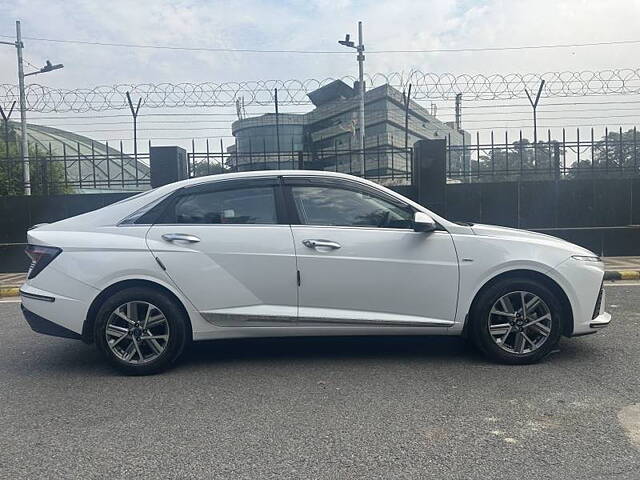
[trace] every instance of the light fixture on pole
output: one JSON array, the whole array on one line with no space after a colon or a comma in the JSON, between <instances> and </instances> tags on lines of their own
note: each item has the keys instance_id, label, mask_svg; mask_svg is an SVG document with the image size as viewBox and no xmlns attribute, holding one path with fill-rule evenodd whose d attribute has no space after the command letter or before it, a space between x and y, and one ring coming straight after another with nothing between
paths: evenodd
<instances>
[{"instance_id":1,"label":"light fixture on pole","mask_svg":"<svg viewBox=\"0 0 640 480\"><path fill-rule=\"evenodd\" d=\"M55 70L63 68L65 66L62 64L58 64L54 65L48 60L47 60L44 67L43 66L40 70L24 74L25 78L27 76L34 75L42 73L46 73Z\"/></svg>"},{"instance_id":2,"label":"light fixture on pole","mask_svg":"<svg viewBox=\"0 0 640 480\"><path fill-rule=\"evenodd\" d=\"M16 42L10 42L0 41L0 44L12 45L16 48L18 68L19 94L19 100L21 119L21 153L23 169L23 175L24 191L25 195L31 195L31 190L28 149L26 110L26 99L24 77L47 72L63 68L62 64L53 65L48 59L44 67L37 71L24 74L23 53L24 46L21 35L21 26L20 21L16 21Z\"/></svg>"},{"instance_id":3,"label":"light fixture on pole","mask_svg":"<svg viewBox=\"0 0 640 480\"><path fill-rule=\"evenodd\" d=\"M350 34L345 34L345 40L338 41L339 44L347 47L356 49L357 53L357 59L359 67L359 79L358 83L359 91L359 118L360 136L361 158L362 158L361 173L363 178L365 175L365 131L364 108L365 103L364 98L365 91L364 84L364 52L365 48L363 43L362 22L358 21L358 45L355 45L353 41L350 41Z\"/></svg>"}]
</instances>

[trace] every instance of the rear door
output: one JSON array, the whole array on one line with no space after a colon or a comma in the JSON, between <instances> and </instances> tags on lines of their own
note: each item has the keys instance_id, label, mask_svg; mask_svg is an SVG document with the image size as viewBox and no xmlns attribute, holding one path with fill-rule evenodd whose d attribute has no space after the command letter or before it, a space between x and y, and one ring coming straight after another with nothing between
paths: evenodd
<instances>
[{"instance_id":1,"label":"rear door","mask_svg":"<svg viewBox=\"0 0 640 480\"><path fill-rule=\"evenodd\" d=\"M290 226L283 222L282 201L278 177L218 181L183 189L164 206L162 215L149 230L147 237L149 247L166 268L166 272L177 286L209 322L218 326L242 326L280 324L295 321L297 314L297 277L296 262Z\"/></svg>"},{"instance_id":2,"label":"rear door","mask_svg":"<svg viewBox=\"0 0 640 480\"><path fill-rule=\"evenodd\" d=\"M301 280L299 291L299 324L312 326L321 323L352 325L396 325L446 327L454 323L458 290L458 261L451 235L444 229L429 233L413 231L413 208L398 199L376 189L353 181L315 177L293 177L285 178L285 191L294 218L292 228Z\"/></svg>"}]
</instances>

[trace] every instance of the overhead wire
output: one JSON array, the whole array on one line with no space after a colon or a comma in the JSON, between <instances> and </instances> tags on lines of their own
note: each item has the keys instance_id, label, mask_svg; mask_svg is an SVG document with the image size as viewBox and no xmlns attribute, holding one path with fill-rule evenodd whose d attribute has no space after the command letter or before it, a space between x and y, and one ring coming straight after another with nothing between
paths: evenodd
<instances>
[{"instance_id":1,"label":"overhead wire","mask_svg":"<svg viewBox=\"0 0 640 480\"><path fill-rule=\"evenodd\" d=\"M151 49L186 51L224 52L231 53L300 54L325 54L348 55L353 53L347 50L282 49L231 48L227 47L210 47L200 46L196 47L173 45L142 44L122 42L90 41L86 40L51 38L32 36L24 36L23 40L68 44L74 44L90 46ZM631 39L625 40L545 44L510 46L469 47L449 48L415 49L369 49L366 54L426 53L453 53L495 51L513 51L533 49L572 48L631 45L639 44L640 40ZM13 35L2 34L0 37L7 38L14 38Z\"/></svg>"}]
</instances>

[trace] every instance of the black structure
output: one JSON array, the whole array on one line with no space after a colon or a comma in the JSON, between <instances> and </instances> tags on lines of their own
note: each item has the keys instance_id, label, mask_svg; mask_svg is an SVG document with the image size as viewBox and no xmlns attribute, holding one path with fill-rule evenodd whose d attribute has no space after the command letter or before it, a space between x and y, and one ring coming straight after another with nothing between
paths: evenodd
<instances>
[{"instance_id":1,"label":"black structure","mask_svg":"<svg viewBox=\"0 0 640 480\"><path fill-rule=\"evenodd\" d=\"M186 150L176 146L161 146L157 147L153 146L150 149L150 163L151 187L153 188L180 180L189 178L189 174L188 167Z\"/></svg>"},{"instance_id":2,"label":"black structure","mask_svg":"<svg viewBox=\"0 0 640 480\"><path fill-rule=\"evenodd\" d=\"M24 253L27 231L30 226L41 223L50 223L100 208L133 195L139 192L119 192L117 193L87 194L53 195L49 196L26 196L0 197L0 252L0 272L26 272L29 264L28 258Z\"/></svg>"},{"instance_id":3,"label":"black structure","mask_svg":"<svg viewBox=\"0 0 640 480\"><path fill-rule=\"evenodd\" d=\"M466 221L493 224L537 231L560 237L583 246L601 255L640 255L640 177L551 179L508 182L446 183L446 148L443 140L424 140L415 144L413 176L410 184L393 186L395 190L435 211L452 221ZM38 223L52 222L99 208L127 197L138 192L33 196L0 196L0 272L25 272L29 262L23 252L28 227ZM160 185L186 177L186 151L177 147L151 147L158 150L151 158L152 185ZM300 154L296 163L298 167L307 168L307 163ZM168 172L163 171L162 165L166 166ZM154 179L154 169L159 170Z\"/></svg>"},{"instance_id":4,"label":"black structure","mask_svg":"<svg viewBox=\"0 0 640 480\"><path fill-rule=\"evenodd\" d=\"M640 178L621 179L586 179L582 180L506 182L473 184L448 184L446 190L447 196L444 214L448 219L493 224L532 230L560 237L583 246L601 255L640 255Z\"/></svg>"},{"instance_id":5,"label":"black structure","mask_svg":"<svg viewBox=\"0 0 640 480\"><path fill-rule=\"evenodd\" d=\"M416 142L414 146L413 185L415 189L413 197L417 202L423 205L428 205L435 213L444 214L446 207L446 190L447 186L446 171L446 163L444 160L446 156L446 140L442 139L440 140L423 140Z\"/></svg>"}]
</instances>

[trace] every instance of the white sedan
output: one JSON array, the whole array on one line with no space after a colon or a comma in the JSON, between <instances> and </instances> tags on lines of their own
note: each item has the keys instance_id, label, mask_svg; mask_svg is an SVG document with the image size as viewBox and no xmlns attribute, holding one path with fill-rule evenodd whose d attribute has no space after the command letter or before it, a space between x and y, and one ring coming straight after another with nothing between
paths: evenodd
<instances>
[{"instance_id":1,"label":"white sedan","mask_svg":"<svg viewBox=\"0 0 640 480\"><path fill-rule=\"evenodd\" d=\"M611 318L604 308L603 265L599 257L583 248L550 236L495 226L453 223L393 191L372 182L344 174L308 171L260 171L195 178L163 186L95 211L51 224L40 225L29 231L27 253L33 260L21 292L23 312L33 331L94 342L110 363L130 375L157 372L172 364L191 341L238 337L362 335L461 335L468 338L491 359L512 364L534 363L554 349L561 336L588 335L609 324Z\"/></svg>"}]
</instances>

